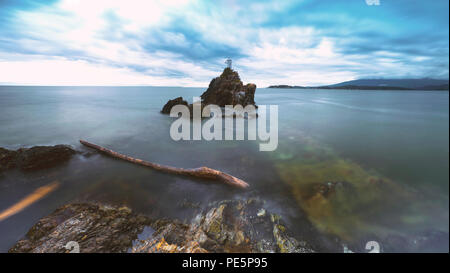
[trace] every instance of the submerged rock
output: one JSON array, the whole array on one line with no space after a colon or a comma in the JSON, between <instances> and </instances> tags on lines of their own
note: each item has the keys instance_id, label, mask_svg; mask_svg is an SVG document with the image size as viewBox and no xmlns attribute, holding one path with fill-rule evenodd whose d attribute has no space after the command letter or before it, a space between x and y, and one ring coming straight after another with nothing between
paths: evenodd
<instances>
[{"instance_id":1,"label":"submerged rock","mask_svg":"<svg viewBox=\"0 0 450 273\"><path fill-rule=\"evenodd\" d=\"M449 252L449 234L450 233L438 230L430 229L428 230L422 231L412 235L407 236L403 236L398 234L391 234L384 238L381 242L385 252L428 252L432 253L441 252Z\"/></svg>"},{"instance_id":2,"label":"submerged rock","mask_svg":"<svg viewBox=\"0 0 450 273\"><path fill-rule=\"evenodd\" d=\"M56 145L54 146L35 146L31 148L21 148L15 151L0 148L0 172L9 169L18 168L24 171L31 170L35 170L47 168L55 166L68 160L77 152L69 146L65 145Z\"/></svg>"},{"instance_id":3,"label":"submerged rock","mask_svg":"<svg viewBox=\"0 0 450 273\"><path fill-rule=\"evenodd\" d=\"M244 86L240 78L238 72L233 70L230 68L225 68L221 75L211 80L208 88L201 96L201 108L210 104L217 105L221 107L225 107L225 105L241 105L244 107L248 105L255 105L254 97L256 89L256 84L250 83ZM175 98L177 99L170 100L165 104L161 112L168 115L173 106L178 104L187 105L187 102L182 99L182 97ZM192 115L192 103L189 107Z\"/></svg>"},{"instance_id":4,"label":"submerged rock","mask_svg":"<svg viewBox=\"0 0 450 273\"><path fill-rule=\"evenodd\" d=\"M25 238L12 247L8 252L67 252L65 247L68 242L74 241L79 244L80 252L132 252L161 253L184 252L190 253L223 252L314 252L307 242L293 237L278 215L266 213L257 217L263 203L255 198L248 200L226 200L212 204L193 218L188 225L177 220L161 219L154 220L134 213L128 208L118 208L95 204L72 204L64 206L42 219L30 229ZM155 231L147 234L143 231L148 227Z\"/></svg>"},{"instance_id":5,"label":"submerged rock","mask_svg":"<svg viewBox=\"0 0 450 273\"><path fill-rule=\"evenodd\" d=\"M346 194L349 196L356 195L357 193L355 187L350 183L346 181L340 181L338 182L334 181L330 181L332 182L317 183L313 185L316 193L318 193L323 196L323 197L328 198L332 197L333 195L341 193Z\"/></svg>"}]
</instances>

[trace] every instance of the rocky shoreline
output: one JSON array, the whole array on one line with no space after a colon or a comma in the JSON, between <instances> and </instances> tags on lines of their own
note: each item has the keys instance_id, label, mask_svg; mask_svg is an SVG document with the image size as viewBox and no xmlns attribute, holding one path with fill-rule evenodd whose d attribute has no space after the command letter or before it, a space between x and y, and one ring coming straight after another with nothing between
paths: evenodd
<instances>
[{"instance_id":1,"label":"rocky shoreline","mask_svg":"<svg viewBox=\"0 0 450 273\"><path fill-rule=\"evenodd\" d=\"M329 251L334 252L347 251L366 252L365 246L353 245L347 246L337 237L328 237L316 231L298 233L294 234L288 224L277 214L268 210L260 198L248 198L217 201L204 206L193 204L187 204L195 207L195 215L183 222L177 219L153 218L134 212L130 208L98 203L72 203L64 205L49 215L40 219L27 233L24 238L11 247L9 252L68 252L65 246L71 241L78 242L81 252L107 252L160 253L185 252L189 253L216 252L233 253L237 252L258 253L305 253ZM53 167L68 161L73 155L82 153L66 145L38 146L13 150L0 148L0 175L5 172L15 170L30 172ZM449 233L431 229L408 235L392 234L385 237L369 236L367 240L380 242L383 252L402 252L406 250L414 252L431 251L442 242L448 242ZM326 198L338 191L353 189L347 182L327 183L314 188L314 192ZM310 221L304 216L305 223L295 227L296 231L309 229Z\"/></svg>"},{"instance_id":2,"label":"rocky shoreline","mask_svg":"<svg viewBox=\"0 0 450 273\"><path fill-rule=\"evenodd\" d=\"M305 240L293 237L291 233L279 215L268 212L262 207L263 201L256 199L246 200L226 200L213 203L197 215L187 224L177 220L165 219L152 219L146 216L135 213L127 207L117 207L100 204L94 204L86 203L65 205L49 215L43 218L30 229L24 238L15 244L8 252L15 253L31 252L35 253L60 252L69 252L66 248L67 243L73 241L78 242L80 251L85 253L100 252L164 253L201 253L214 252L237 253L310 253L315 251Z\"/></svg>"},{"instance_id":3,"label":"rocky shoreline","mask_svg":"<svg viewBox=\"0 0 450 273\"><path fill-rule=\"evenodd\" d=\"M198 208L200 212L187 223L183 223L176 219L153 219L141 214L135 213L129 208L97 203L73 203L62 206L49 215L40 219L36 224L32 226L23 239L10 248L9 252L68 252L65 246L72 240L79 244L81 252L131 252L135 253L186 252L190 253L203 252L244 252L253 253L258 252L271 253L280 252L285 253L298 252L307 253L316 251L303 239L294 237L279 215L267 211L263 208L264 201L257 198L250 198L246 200L224 200L210 204L202 209ZM73 155L81 153L66 145L38 146L13 150L0 148L0 173L17 169L21 171L35 171L54 167L70 160Z\"/></svg>"}]
</instances>

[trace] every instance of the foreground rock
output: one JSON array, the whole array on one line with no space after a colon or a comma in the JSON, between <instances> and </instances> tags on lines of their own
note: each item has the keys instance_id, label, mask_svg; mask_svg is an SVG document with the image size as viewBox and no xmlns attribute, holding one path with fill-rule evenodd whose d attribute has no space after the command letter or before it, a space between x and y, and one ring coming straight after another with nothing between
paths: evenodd
<instances>
[{"instance_id":1,"label":"foreground rock","mask_svg":"<svg viewBox=\"0 0 450 273\"><path fill-rule=\"evenodd\" d=\"M48 216L43 218L28 231L25 239L21 240L8 251L11 252L27 252L42 253L69 252L65 247L68 242L73 241L77 242L80 248L80 252L126 252L139 233L143 230L144 226L150 223L149 218L132 213L131 210L125 207L121 208L116 208L108 206L92 204L70 204L60 208Z\"/></svg>"},{"instance_id":2,"label":"foreground rock","mask_svg":"<svg viewBox=\"0 0 450 273\"><path fill-rule=\"evenodd\" d=\"M21 148L15 151L6 149L0 147L0 172L10 169L17 168L24 171L42 169L52 167L68 160L77 152L69 146L65 145L57 145L55 146L35 146L31 148Z\"/></svg>"},{"instance_id":3,"label":"foreground rock","mask_svg":"<svg viewBox=\"0 0 450 273\"><path fill-rule=\"evenodd\" d=\"M207 105L212 104L222 107L226 105L241 105L244 107L248 105L255 105L254 97L256 89L256 85L251 83L244 85L240 79L238 72L233 70L230 68L225 68L222 74L211 81L208 88L201 96L201 106L203 107ZM187 105L187 102L181 97L168 101L164 106L161 112L167 114L169 114L172 107L179 104ZM192 114L192 105L189 106Z\"/></svg>"},{"instance_id":4,"label":"foreground rock","mask_svg":"<svg viewBox=\"0 0 450 273\"><path fill-rule=\"evenodd\" d=\"M314 252L310 246L305 241L296 239L291 236L287 228L282 222L278 215L266 213L261 213L262 202L255 199L247 200L228 200L213 204L202 213L198 214L188 225L174 221L162 220L156 221L154 225L155 232L147 238L139 241L133 246L131 252L199 252L224 252L228 253L237 252L259 253L282 252Z\"/></svg>"},{"instance_id":5,"label":"foreground rock","mask_svg":"<svg viewBox=\"0 0 450 273\"><path fill-rule=\"evenodd\" d=\"M283 223L279 216L266 212L262 207L262 202L255 199L247 200L227 200L213 204L195 217L188 225L175 220L162 219L152 220L147 217L133 213L127 208L117 208L94 204L73 204L64 206L48 216L43 218L29 230L25 238L11 248L9 252L67 252L64 246L70 241L78 242L81 252L129 252L164 253L183 252L192 253L215 252L313 252L312 248L305 241L294 238Z\"/></svg>"}]
</instances>

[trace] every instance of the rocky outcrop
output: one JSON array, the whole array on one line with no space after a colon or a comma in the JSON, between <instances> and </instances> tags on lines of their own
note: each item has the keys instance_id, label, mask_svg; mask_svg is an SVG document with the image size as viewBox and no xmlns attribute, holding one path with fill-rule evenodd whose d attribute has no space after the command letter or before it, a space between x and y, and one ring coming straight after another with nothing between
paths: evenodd
<instances>
[{"instance_id":1,"label":"rocky outcrop","mask_svg":"<svg viewBox=\"0 0 450 273\"><path fill-rule=\"evenodd\" d=\"M278 215L268 213L262 208L263 202L257 198L248 200L229 200L213 203L193 218L188 225L177 220L161 219L153 220L141 215L136 214L126 207L118 208L95 204L73 204L64 206L48 216L43 218L29 230L25 238L11 248L9 252L66 252L66 244L71 241L78 242L81 252L104 252L165 253L183 252L190 253L219 252L314 252L307 242L293 237L286 226Z\"/></svg>"},{"instance_id":2,"label":"rocky outcrop","mask_svg":"<svg viewBox=\"0 0 450 273\"><path fill-rule=\"evenodd\" d=\"M25 239L21 240L8 251L11 252L19 252L48 253L69 252L66 248L67 243L73 241L79 244L79 252L126 252L131 246L133 241L146 225L150 223L149 219L143 216L133 213L127 207L117 208L103 205L91 204L69 204L58 209L48 216L43 218L28 231Z\"/></svg>"},{"instance_id":3,"label":"rocky outcrop","mask_svg":"<svg viewBox=\"0 0 450 273\"><path fill-rule=\"evenodd\" d=\"M170 114L170 110L171 110L173 106L178 105L184 105L188 106L188 105L187 101L183 100L183 98L181 97L179 97L172 100L170 100L166 103L161 111L161 113L166 114Z\"/></svg>"},{"instance_id":4,"label":"rocky outcrop","mask_svg":"<svg viewBox=\"0 0 450 273\"><path fill-rule=\"evenodd\" d=\"M152 225L155 232L146 238L136 241L136 244L132 247L131 252L155 252L166 253L179 252L202 253L206 252L245 253L306 252L315 252L306 241L294 238L279 215L269 213L264 209L262 200L253 198L246 200L226 200L213 203L193 218L189 224L184 224L177 221L167 220L158 220Z\"/></svg>"},{"instance_id":5,"label":"rocky outcrop","mask_svg":"<svg viewBox=\"0 0 450 273\"><path fill-rule=\"evenodd\" d=\"M249 199L247 200L226 200L214 204L202 214L197 215L189 227L188 238L195 242L208 251L213 252L255 252L259 253L280 252L313 252L312 248L305 241L295 239L290 233L286 226L282 221L280 216L266 212L263 208L263 201L256 199Z\"/></svg>"},{"instance_id":6,"label":"rocky outcrop","mask_svg":"<svg viewBox=\"0 0 450 273\"><path fill-rule=\"evenodd\" d=\"M207 105L212 104L222 107L226 105L241 105L244 107L248 105L255 105L254 97L256 89L256 85L252 83L245 85L242 82L237 71L235 71L230 68L225 68L222 74L211 81L208 88L201 96L201 106L203 107ZM171 109L174 105L180 104L187 105L187 102L181 97L168 101L164 106L161 112L165 114L169 114ZM189 105L191 112L192 117L192 104Z\"/></svg>"},{"instance_id":7,"label":"rocky outcrop","mask_svg":"<svg viewBox=\"0 0 450 273\"><path fill-rule=\"evenodd\" d=\"M256 85L251 83L244 86L239 76L238 72L234 71L230 68L225 68L223 72L219 77L215 78L211 81L207 90L201 95L202 103L203 105L214 104L223 107L226 105L235 105L239 104L245 107L247 105L255 105L254 96L256 89Z\"/></svg>"},{"instance_id":8,"label":"rocky outcrop","mask_svg":"<svg viewBox=\"0 0 450 273\"><path fill-rule=\"evenodd\" d=\"M0 172L10 169L15 168L16 166L16 160L18 153L17 151L14 151L6 149L0 147Z\"/></svg>"},{"instance_id":9,"label":"rocky outcrop","mask_svg":"<svg viewBox=\"0 0 450 273\"><path fill-rule=\"evenodd\" d=\"M55 146L35 146L31 148L21 148L15 151L2 148L0 148L0 172L10 169L17 168L24 171L33 170L37 170L52 167L68 160L77 152L69 146L65 145L57 145Z\"/></svg>"}]
</instances>

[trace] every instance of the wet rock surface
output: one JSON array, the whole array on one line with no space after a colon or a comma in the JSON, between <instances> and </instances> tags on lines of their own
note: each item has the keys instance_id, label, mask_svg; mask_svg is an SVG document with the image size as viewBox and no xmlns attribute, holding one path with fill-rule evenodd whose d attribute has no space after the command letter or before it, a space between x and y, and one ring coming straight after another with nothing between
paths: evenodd
<instances>
[{"instance_id":1,"label":"wet rock surface","mask_svg":"<svg viewBox=\"0 0 450 273\"><path fill-rule=\"evenodd\" d=\"M21 148L15 151L2 148L0 148L0 172L10 169L18 168L23 171L29 171L49 168L60 164L70 159L77 152L69 146L65 145L56 145L54 146L36 146L29 148Z\"/></svg>"},{"instance_id":2,"label":"wet rock surface","mask_svg":"<svg viewBox=\"0 0 450 273\"><path fill-rule=\"evenodd\" d=\"M16 160L18 153L19 152L11 150L5 149L0 147L0 172L3 171L17 167L16 166Z\"/></svg>"},{"instance_id":3,"label":"wet rock surface","mask_svg":"<svg viewBox=\"0 0 450 273\"><path fill-rule=\"evenodd\" d=\"M305 240L294 238L279 216L268 212L261 213L263 202L258 199L227 200L211 204L201 212L196 215L189 223L183 223L177 220L167 219L151 219L145 216L134 213L129 209L125 207L120 208L96 204L70 204L60 208L48 216L43 218L31 228L24 239L19 241L11 248L9 252L67 252L66 244L71 241L77 242L80 247L80 252L107 252L164 253L185 252L189 253L222 252L230 253L237 252L262 252L266 253L275 252L315 252ZM149 229L153 232L143 232Z\"/></svg>"},{"instance_id":4,"label":"wet rock surface","mask_svg":"<svg viewBox=\"0 0 450 273\"><path fill-rule=\"evenodd\" d=\"M175 221L159 220L152 227L157 231L148 238L139 241L132 247L131 252L222 252L228 253L241 252L253 253L258 252L268 253L275 252L315 252L307 242L293 237L278 215L267 213L261 213L263 202L258 199L249 199L247 200L226 200L214 203L195 216L189 224L184 224Z\"/></svg>"},{"instance_id":5,"label":"wet rock surface","mask_svg":"<svg viewBox=\"0 0 450 273\"><path fill-rule=\"evenodd\" d=\"M147 217L133 213L128 207L117 208L103 205L93 204L69 204L58 209L54 212L38 221L28 232L25 239L18 241L8 252L27 252L42 253L69 252L65 247L67 243L74 241L78 243L80 252L126 252L131 245L133 240L137 238L137 236L150 221Z\"/></svg>"},{"instance_id":6,"label":"wet rock surface","mask_svg":"<svg viewBox=\"0 0 450 273\"><path fill-rule=\"evenodd\" d=\"M221 75L211 80L208 88L201 96L201 108L211 104L217 105L224 108L227 105L241 105L244 107L248 105L255 105L254 97L256 89L256 85L252 83L244 85L239 76L238 72L233 70L230 68L225 68ZM168 101L164 106L160 113L169 114L173 106L180 104L189 106L192 117L192 104L188 105L181 96L177 98Z\"/></svg>"}]
</instances>

